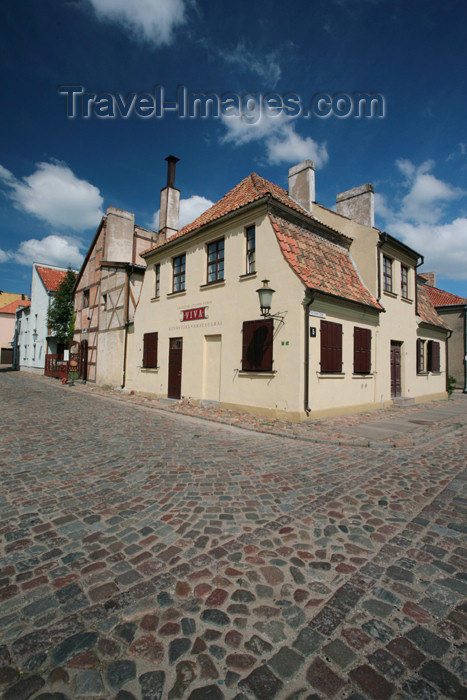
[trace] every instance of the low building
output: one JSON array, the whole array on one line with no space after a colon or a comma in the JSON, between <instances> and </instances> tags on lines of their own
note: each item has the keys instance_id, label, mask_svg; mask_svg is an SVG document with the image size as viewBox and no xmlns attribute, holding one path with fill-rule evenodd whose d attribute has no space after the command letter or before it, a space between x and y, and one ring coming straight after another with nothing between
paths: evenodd
<instances>
[{"instance_id":1,"label":"low building","mask_svg":"<svg viewBox=\"0 0 467 700\"><path fill-rule=\"evenodd\" d=\"M161 194L160 230L156 243L141 256L148 264L133 322L128 328L127 388L163 397L215 402L222 406L293 420L381 407L398 400L425 400L446 397L446 370L445 347L448 328L417 283L416 271L422 257L397 239L373 227L373 188L368 186L340 194L337 213L315 204L314 165L308 160L289 170L289 192L252 173L195 221L178 230L178 191L174 186L175 159L168 159L172 174ZM272 299L272 310L263 305L261 312L257 292L262 286ZM421 347L425 352L423 368L420 363Z\"/></svg>"},{"instance_id":2,"label":"low building","mask_svg":"<svg viewBox=\"0 0 467 700\"><path fill-rule=\"evenodd\" d=\"M49 331L48 322L48 311L54 295L67 272L65 268L37 263L33 263L31 287L31 299L30 306L26 308L19 308L16 314L16 319L13 363L15 368L27 371L43 374L45 367L45 359L47 354L60 354L63 350Z\"/></svg>"},{"instance_id":3,"label":"low building","mask_svg":"<svg viewBox=\"0 0 467 700\"><path fill-rule=\"evenodd\" d=\"M25 294L21 295L8 295L9 297L14 296L20 297L8 303L0 308L0 364L13 364L13 354L15 330L16 312L19 307L28 306L30 303ZM0 295L0 303L4 296Z\"/></svg>"},{"instance_id":4,"label":"low building","mask_svg":"<svg viewBox=\"0 0 467 700\"><path fill-rule=\"evenodd\" d=\"M76 280L75 289L75 330L73 340L78 346L79 374L81 379L100 384L119 387L125 384L126 339L129 325L133 321L134 310L137 305L145 268L145 262L139 253L153 243L157 234L134 225L134 214L114 207L110 207L100 223Z\"/></svg>"},{"instance_id":5,"label":"low building","mask_svg":"<svg viewBox=\"0 0 467 700\"><path fill-rule=\"evenodd\" d=\"M448 374L455 379L455 389L467 393L467 298L458 296L437 288L435 273L422 274L425 292L439 315L452 330L452 334L448 341L447 351L448 355Z\"/></svg>"}]
</instances>

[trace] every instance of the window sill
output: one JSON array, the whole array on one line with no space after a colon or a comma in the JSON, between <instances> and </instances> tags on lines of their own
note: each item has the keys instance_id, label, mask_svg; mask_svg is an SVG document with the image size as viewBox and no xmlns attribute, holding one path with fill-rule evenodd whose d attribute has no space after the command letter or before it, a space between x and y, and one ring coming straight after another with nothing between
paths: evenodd
<instances>
[{"instance_id":1,"label":"window sill","mask_svg":"<svg viewBox=\"0 0 467 700\"><path fill-rule=\"evenodd\" d=\"M252 273L247 273L239 276L239 281L245 281L243 280L253 279L257 277L257 272L250 272Z\"/></svg>"},{"instance_id":2,"label":"window sill","mask_svg":"<svg viewBox=\"0 0 467 700\"><path fill-rule=\"evenodd\" d=\"M160 301L160 296L158 297L154 297L150 299L151 302L155 302Z\"/></svg>"},{"instance_id":3,"label":"window sill","mask_svg":"<svg viewBox=\"0 0 467 700\"><path fill-rule=\"evenodd\" d=\"M183 296L186 294L186 290L180 290L182 291L173 292L166 295L166 298L170 298L174 297Z\"/></svg>"},{"instance_id":4,"label":"window sill","mask_svg":"<svg viewBox=\"0 0 467 700\"><path fill-rule=\"evenodd\" d=\"M201 285L200 286L200 290L202 290L208 288L216 287L220 287L225 285L225 279L221 280L218 280Z\"/></svg>"},{"instance_id":5,"label":"window sill","mask_svg":"<svg viewBox=\"0 0 467 700\"><path fill-rule=\"evenodd\" d=\"M238 371L238 376L245 377L257 376L260 377L274 377L277 371L273 370L267 370L263 371L259 370L243 370L243 369Z\"/></svg>"},{"instance_id":6,"label":"window sill","mask_svg":"<svg viewBox=\"0 0 467 700\"><path fill-rule=\"evenodd\" d=\"M398 298L398 294L388 290L383 290L383 294L384 294L393 298Z\"/></svg>"},{"instance_id":7,"label":"window sill","mask_svg":"<svg viewBox=\"0 0 467 700\"><path fill-rule=\"evenodd\" d=\"M441 371L431 371L431 374L434 376L440 376L442 374Z\"/></svg>"},{"instance_id":8,"label":"window sill","mask_svg":"<svg viewBox=\"0 0 467 700\"><path fill-rule=\"evenodd\" d=\"M342 379L346 377L345 373L339 372L327 372L325 373L321 372L317 372L317 376L319 379L323 378L337 378Z\"/></svg>"},{"instance_id":9,"label":"window sill","mask_svg":"<svg viewBox=\"0 0 467 700\"><path fill-rule=\"evenodd\" d=\"M405 303L412 304L414 303L414 300L407 297L401 296L401 300L405 302Z\"/></svg>"},{"instance_id":10,"label":"window sill","mask_svg":"<svg viewBox=\"0 0 467 700\"><path fill-rule=\"evenodd\" d=\"M372 378L374 377L374 373L353 373L352 376L353 379L367 379Z\"/></svg>"},{"instance_id":11,"label":"window sill","mask_svg":"<svg viewBox=\"0 0 467 700\"><path fill-rule=\"evenodd\" d=\"M426 376L430 373L428 372L425 371L421 372L417 372L417 376Z\"/></svg>"},{"instance_id":12,"label":"window sill","mask_svg":"<svg viewBox=\"0 0 467 700\"><path fill-rule=\"evenodd\" d=\"M140 370L141 372L148 373L155 373L159 371L159 367L142 367L141 365Z\"/></svg>"}]
</instances>

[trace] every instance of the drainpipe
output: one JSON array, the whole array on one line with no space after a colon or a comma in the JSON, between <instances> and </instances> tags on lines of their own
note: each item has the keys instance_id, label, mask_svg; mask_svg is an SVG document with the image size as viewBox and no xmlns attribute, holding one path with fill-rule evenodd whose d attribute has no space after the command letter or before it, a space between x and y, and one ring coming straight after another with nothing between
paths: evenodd
<instances>
[{"instance_id":1,"label":"drainpipe","mask_svg":"<svg viewBox=\"0 0 467 700\"><path fill-rule=\"evenodd\" d=\"M386 234L383 233L381 236L379 241L377 245L377 300L379 304L381 297L381 249L386 241Z\"/></svg>"},{"instance_id":2,"label":"drainpipe","mask_svg":"<svg viewBox=\"0 0 467 700\"><path fill-rule=\"evenodd\" d=\"M315 293L313 290L307 289L302 304L304 308L304 328L305 336L304 351L305 355L304 360L304 411L308 417L312 409L309 406L309 309L315 298Z\"/></svg>"},{"instance_id":3,"label":"drainpipe","mask_svg":"<svg viewBox=\"0 0 467 700\"><path fill-rule=\"evenodd\" d=\"M125 305L124 312L125 324L124 341L123 360L122 381L121 388L125 389L126 379L127 351L128 329L130 324L129 317L129 302L130 284L130 280L133 270L133 266L128 264L127 269L126 285L125 300Z\"/></svg>"},{"instance_id":4,"label":"drainpipe","mask_svg":"<svg viewBox=\"0 0 467 700\"><path fill-rule=\"evenodd\" d=\"M448 329L447 333L445 345L445 362L446 370L445 374L446 378L446 391L448 391L449 373L448 349L448 342L451 337L453 333L453 331Z\"/></svg>"},{"instance_id":5,"label":"drainpipe","mask_svg":"<svg viewBox=\"0 0 467 700\"><path fill-rule=\"evenodd\" d=\"M418 313L418 297L417 288L418 290L417 283L417 268L424 264L424 256L420 255L420 262L415 265L415 314L417 317Z\"/></svg>"},{"instance_id":6,"label":"drainpipe","mask_svg":"<svg viewBox=\"0 0 467 700\"><path fill-rule=\"evenodd\" d=\"M463 393L467 394L467 304L464 307L464 328L465 334L464 353L464 388Z\"/></svg>"}]
</instances>

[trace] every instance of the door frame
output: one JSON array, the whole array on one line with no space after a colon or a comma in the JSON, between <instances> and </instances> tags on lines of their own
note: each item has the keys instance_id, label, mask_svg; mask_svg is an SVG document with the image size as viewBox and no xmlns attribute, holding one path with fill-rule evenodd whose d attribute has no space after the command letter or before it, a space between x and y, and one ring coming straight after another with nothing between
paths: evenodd
<instances>
[{"instance_id":1,"label":"door frame","mask_svg":"<svg viewBox=\"0 0 467 700\"><path fill-rule=\"evenodd\" d=\"M390 372L391 398L397 398L402 396L402 342L391 340L390 343ZM398 357L398 363L394 360Z\"/></svg>"}]
</instances>

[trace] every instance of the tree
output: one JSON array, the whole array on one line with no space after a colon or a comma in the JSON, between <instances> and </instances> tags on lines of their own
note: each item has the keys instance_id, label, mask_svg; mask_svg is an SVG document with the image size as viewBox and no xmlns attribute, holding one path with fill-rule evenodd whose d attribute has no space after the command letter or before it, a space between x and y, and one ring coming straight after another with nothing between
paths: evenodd
<instances>
[{"instance_id":1,"label":"tree","mask_svg":"<svg viewBox=\"0 0 467 700\"><path fill-rule=\"evenodd\" d=\"M65 276L56 291L48 311L48 324L58 343L63 344L67 349L72 339L74 330L74 287L76 280L76 276L72 269L69 267Z\"/></svg>"}]
</instances>

